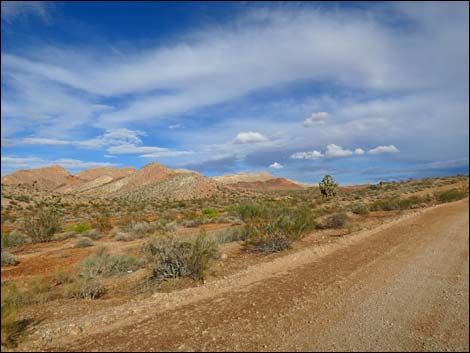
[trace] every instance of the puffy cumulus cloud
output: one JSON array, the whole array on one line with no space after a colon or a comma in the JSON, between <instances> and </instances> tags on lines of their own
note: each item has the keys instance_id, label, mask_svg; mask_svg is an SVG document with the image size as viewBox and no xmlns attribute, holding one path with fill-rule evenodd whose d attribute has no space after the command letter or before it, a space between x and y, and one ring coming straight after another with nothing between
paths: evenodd
<instances>
[{"instance_id":1,"label":"puffy cumulus cloud","mask_svg":"<svg viewBox=\"0 0 470 353\"><path fill-rule=\"evenodd\" d=\"M295 159L301 159L314 160L322 158L324 156L321 152L314 150L315 151L307 152L298 152L291 155L290 158Z\"/></svg>"},{"instance_id":2,"label":"puffy cumulus cloud","mask_svg":"<svg viewBox=\"0 0 470 353\"><path fill-rule=\"evenodd\" d=\"M251 132L239 132L234 141L235 144L243 144L254 143L265 142L269 140L269 139L260 133L258 132L253 132L249 131Z\"/></svg>"},{"instance_id":3,"label":"puffy cumulus cloud","mask_svg":"<svg viewBox=\"0 0 470 353\"><path fill-rule=\"evenodd\" d=\"M278 169L282 169L284 166L281 164L277 162L275 162L269 166L269 168Z\"/></svg>"},{"instance_id":4,"label":"puffy cumulus cloud","mask_svg":"<svg viewBox=\"0 0 470 353\"><path fill-rule=\"evenodd\" d=\"M305 127L311 127L315 125L319 125L324 124L329 117L329 113L325 112L319 112L317 113L312 113L310 117L306 118L303 123L304 128Z\"/></svg>"},{"instance_id":5,"label":"puffy cumulus cloud","mask_svg":"<svg viewBox=\"0 0 470 353\"><path fill-rule=\"evenodd\" d=\"M345 157L349 156L353 154L353 151L344 149L340 146L333 144L329 144L326 149L325 156L331 158L341 157Z\"/></svg>"},{"instance_id":6,"label":"puffy cumulus cloud","mask_svg":"<svg viewBox=\"0 0 470 353\"><path fill-rule=\"evenodd\" d=\"M373 155L387 153L397 153L400 151L393 145L390 145L386 146L378 146L374 148L369 150L368 153Z\"/></svg>"},{"instance_id":7,"label":"puffy cumulus cloud","mask_svg":"<svg viewBox=\"0 0 470 353\"><path fill-rule=\"evenodd\" d=\"M354 151L354 154L358 155L362 155L366 152L364 150L360 148L356 148Z\"/></svg>"}]
</instances>

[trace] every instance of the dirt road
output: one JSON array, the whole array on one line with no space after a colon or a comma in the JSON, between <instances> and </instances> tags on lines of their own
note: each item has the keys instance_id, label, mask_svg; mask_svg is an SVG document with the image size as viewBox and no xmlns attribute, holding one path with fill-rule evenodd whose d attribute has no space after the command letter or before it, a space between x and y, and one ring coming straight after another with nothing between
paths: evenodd
<instances>
[{"instance_id":1,"label":"dirt road","mask_svg":"<svg viewBox=\"0 0 470 353\"><path fill-rule=\"evenodd\" d=\"M148 350L152 351L173 350L309 350L371 351L436 350L469 351L469 216L468 199L459 202L436 207L373 232L363 232L323 250L307 250L298 254L292 254L272 264L277 271L261 268L256 280L230 282L231 289L224 291L215 286L213 292L164 309L148 307L145 311L121 320L118 325L103 327L93 333L70 338L55 345L53 350Z\"/></svg>"}]
</instances>

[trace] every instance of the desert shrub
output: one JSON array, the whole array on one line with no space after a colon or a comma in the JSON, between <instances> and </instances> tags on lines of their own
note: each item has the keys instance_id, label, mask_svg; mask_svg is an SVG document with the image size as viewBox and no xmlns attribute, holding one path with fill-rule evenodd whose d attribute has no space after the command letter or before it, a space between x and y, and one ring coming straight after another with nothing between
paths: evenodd
<instances>
[{"instance_id":1,"label":"desert shrub","mask_svg":"<svg viewBox=\"0 0 470 353\"><path fill-rule=\"evenodd\" d=\"M26 234L31 238L32 242L36 243L39 242L47 242L52 240L53 235L61 229L60 222L60 217L57 211L50 209L40 209L37 217L30 217L25 220L24 226Z\"/></svg>"},{"instance_id":2,"label":"desert shrub","mask_svg":"<svg viewBox=\"0 0 470 353\"><path fill-rule=\"evenodd\" d=\"M319 184L319 188L322 195L325 197L329 198L335 196L337 192L338 187L338 183L329 175L325 175L325 176Z\"/></svg>"},{"instance_id":3,"label":"desert shrub","mask_svg":"<svg viewBox=\"0 0 470 353\"><path fill-rule=\"evenodd\" d=\"M166 219L161 219L157 221L156 221L152 229L158 233L159 233L163 234L176 231L177 227L177 222L173 220L171 221L170 221Z\"/></svg>"},{"instance_id":4,"label":"desert shrub","mask_svg":"<svg viewBox=\"0 0 470 353\"><path fill-rule=\"evenodd\" d=\"M456 188L452 188L454 189L451 189L435 193L435 196L438 202L442 203L456 201L464 198L468 196L468 192Z\"/></svg>"},{"instance_id":5,"label":"desert shrub","mask_svg":"<svg viewBox=\"0 0 470 353\"><path fill-rule=\"evenodd\" d=\"M111 255L108 260L106 268L106 275L116 274L128 272L137 270L140 267L139 262L134 256L126 255Z\"/></svg>"},{"instance_id":6,"label":"desert shrub","mask_svg":"<svg viewBox=\"0 0 470 353\"><path fill-rule=\"evenodd\" d=\"M206 223L206 220L204 219L185 219L180 222L180 223L182 226L191 228L192 227L198 227L198 226Z\"/></svg>"},{"instance_id":7,"label":"desert shrub","mask_svg":"<svg viewBox=\"0 0 470 353\"><path fill-rule=\"evenodd\" d=\"M58 269L54 274L53 280L55 284L56 285L60 285L74 282L77 276L75 272L74 272L70 269Z\"/></svg>"},{"instance_id":8,"label":"desert shrub","mask_svg":"<svg viewBox=\"0 0 470 353\"><path fill-rule=\"evenodd\" d=\"M210 260L216 257L218 253L217 243L202 231L194 240L179 239L173 235L157 237L153 237L144 245L143 250L151 271L151 279L164 280L170 278L188 277L198 280L202 280L206 272L209 268Z\"/></svg>"},{"instance_id":9,"label":"desert shrub","mask_svg":"<svg viewBox=\"0 0 470 353\"><path fill-rule=\"evenodd\" d=\"M95 240L99 240L102 236L102 234L96 229L91 229L82 233L83 236Z\"/></svg>"},{"instance_id":10,"label":"desert shrub","mask_svg":"<svg viewBox=\"0 0 470 353\"><path fill-rule=\"evenodd\" d=\"M18 312L21 306L17 299L18 297L18 291L15 284L12 283L1 287L1 345L7 347L16 347L16 340L21 332L21 322L17 319Z\"/></svg>"},{"instance_id":11,"label":"desert shrub","mask_svg":"<svg viewBox=\"0 0 470 353\"><path fill-rule=\"evenodd\" d=\"M81 238L75 243L74 248L78 248L89 247L93 246L94 244L91 240L91 239L84 237L85 238Z\"/></svg>"},{"instance_id":12,"label":"desert shrub","mask_svg":"<svg viewBox=\"0 0 470 353\"><path fill-rule=\"evenodd\" d=\"M4 251L2 251L1 254L1 266L13 266L19 263L14 255L8 252Z\"/></svg>"},{"instance_id":13,"label":"desert shrub","mask_svg":"<svg viewBox=\"0 0 470 353\"><path fill-rule=\"evenodd\" d=\"M77 233L74 231L67 231L69 232L65 232L62 236L61 239L65 240L68 239L73 238L77 236Z\"/></svg>"},{"instance_id":14,"label":"desert shrub","mask_svg":"<svg viewBox=\"0 0 470 353\"><path fill-rule=\"evenodd\" d=\"M206 217L210 219L217 217L218 215L217 211L213 208L203 208L202 211L205 216Z\"/></svg>"},{"instance_id":15,"label":"desert shrub","mask_svg":"<svg viewBox=\"0 0 470 353\"><path fill-rule=\"evenodd\" d=\"M367 215L369 212L368 206L362 203L353 203L350 208L353 213L361 215Z\"/></svg>"},{"instance_id":16,"label":"desert shrub","mask_svg":"<svg viewBox=\"0 0 470 353\"><path fill-rule=\"evenodd\" d=\"M1 236L1 249L6 248L20 246L24 244L25 242L25 236L18 232L14 231L10 233L2 233Z\"/></svg>"},{"instance_id":17,"label":"desert shrub","mask_svg":"<svg viewBox=\"0 0 470 353\"><path fill-rule=\"evenodd\" d=\"M106 290L99 280L92 278L88 278L76 277L73 281L65 284L64 287L64 295L66 298L87 299L97 299L103 296L106 292Z\"/></svg>"},{"instance_id":18,"label":"desert shrub","mask_svg":"<svg viewBox=\"0 0 470 353\"><path fill-rule=\"evenodd\" d=\"M112 225L110 221L110 218L106 216L99 216L101 217L96 217L94 221L93 222L93 227L97 229L101 232L106 232L112 229Z\"/></svg>"},{"instance_id":19,"label":"desert shrub","mask_svg":"<svg viewBox=\"0 0 470 353\"><path fill-rule=\"evenodd\" d=\"M261 210L259 206L260 205L250 204L242 204L244 205L233 206L226 209L242 220L245 221L252 219L261 215Z\"/></svg>"},{"instance_id":20,"label":"desert shrub","mask_svg":"<svg viewBox=\"0 0 470 353\"><path fill-rule=\"evenodd\" d=\"M370 208L373 211L378 211L380 210L385 211L389 211L396 210L400 209L400 202L399 198L394 197L394 198L378 200L374 201Z\"/></svg>"},{"instance_id":21,"label":"desert shrub","mask_svg":"<svg viewBox=\"0 0 470 353\"><path fill-rule=\"evenodd\" d=\"M270 210L266 218L260 218L253 221L246 225L244 229L246 234L242 235L245 239L244 245L247 250L252 251L266 253L281 251L290 247L291 243L305 236L308 232L314 228L316 223L312 212L307 208L302 208L293 210L284 208L275 208Z\"/></svg>"},{"instance_id":22,"label":"desert shrub","mask_svg":"<svg viewBox=\"0 0 470 353\"><path fill-rule=\"evenodd\" d=\"M83 223L77 223L79 224L69 226L66 230L69 231L74 231L78 233L82 233L91 229L91 225L89 223L85 222Z\"/></svg>"},{"instance_id":23,"label":"desert shrub","mask_svg":"<svg viewBox=\"0 0 470 353\"><path fill-rule=\"evenodd\" d=\"M222 244L235 241L245 240L245 232L243 228L237 227L232 227L224 229L223 229L219 231L215 234L215 238L218 243Z\"/></svg>"},{"instance_id":24,"label":"desert shrub","mask_svg":"<svg viewBox=\"0 0 470 353\"><path fill-rule=\"evenodd\" d=\"M328 218L327 225L330 228L341 228L346 227L349 221L349 218L346 213L342 212L337 212L339 213L335 213Z\"/></svg>"},{"instance_id":25,"label":"desert shrub","mask_svg":"<svg viewBox=\"0 0 470 353\"><path fill-rule=\"evenodd\" d=\"M105 247L99 247L95 253L86 258L83 262L83 268L85 277L93 278L101 276L109 276L115 274L131 271L138 269L138 261L133 256L125 255L109 255Z\"/></svg>"}]
</instances>

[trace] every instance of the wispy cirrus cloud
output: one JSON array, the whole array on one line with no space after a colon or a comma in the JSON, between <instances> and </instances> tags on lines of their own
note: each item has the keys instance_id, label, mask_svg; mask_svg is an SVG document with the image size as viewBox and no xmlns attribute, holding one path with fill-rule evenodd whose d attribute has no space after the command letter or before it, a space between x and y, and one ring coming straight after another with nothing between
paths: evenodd
<instances>
[{"instance_id":1,"label":"wispy cirrus cloud","mask_svg":"<svg viewBox=\"0 0 470 353\"><path fill-rule=\"evenodd\" d=\"M19 18L25 18L29 16L35 16L41 19L45 22L49 22L50 20L49 10L52 5L50 2L42 1L1 1L1 19L7 23L13 22L15 20Z\"/></svg>"},{"instance_id":2,"label":"wispy cirrus cloud","mask_svg":"<svg viewBox=\"0 0 470 353\"><path fill-rule=\"evenodd\" d=\"M1 156L2 168L2 174L9 173L18 169L28 169L37 168L54 165L60 165L73 172L77 172L86 169L98 167L112 167L119 166L119 163L100 162L90 161L84 161L76 159L63 158L52 160L50 160L38 157L27 157L5 156Z\"/></svg>"}]
</instances>

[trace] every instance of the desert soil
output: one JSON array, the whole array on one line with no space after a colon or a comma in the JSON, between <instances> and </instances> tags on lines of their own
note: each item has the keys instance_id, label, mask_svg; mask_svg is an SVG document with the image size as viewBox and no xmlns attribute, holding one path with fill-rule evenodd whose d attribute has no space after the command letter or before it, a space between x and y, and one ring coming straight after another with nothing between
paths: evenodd
<instances>
[{"instance_id":1,"label":"desert soil","mask_svg":"<svg viewBox=\"0 0 470 353\"><path fill-rule=\"evenodd\" d=\"M322 350L354 351L469 351L469 205L467 200L428 208L371 230L364 231L346 236L334 243L304 249L265 263L255 265L240 273L190 289L168 294L158 293L152 298L87 314L72 323L63 321L37 332L35 343L25 344L22 349L104 351L173 351L177 350L312 351Z\"/></svg>"}]
</instances>

